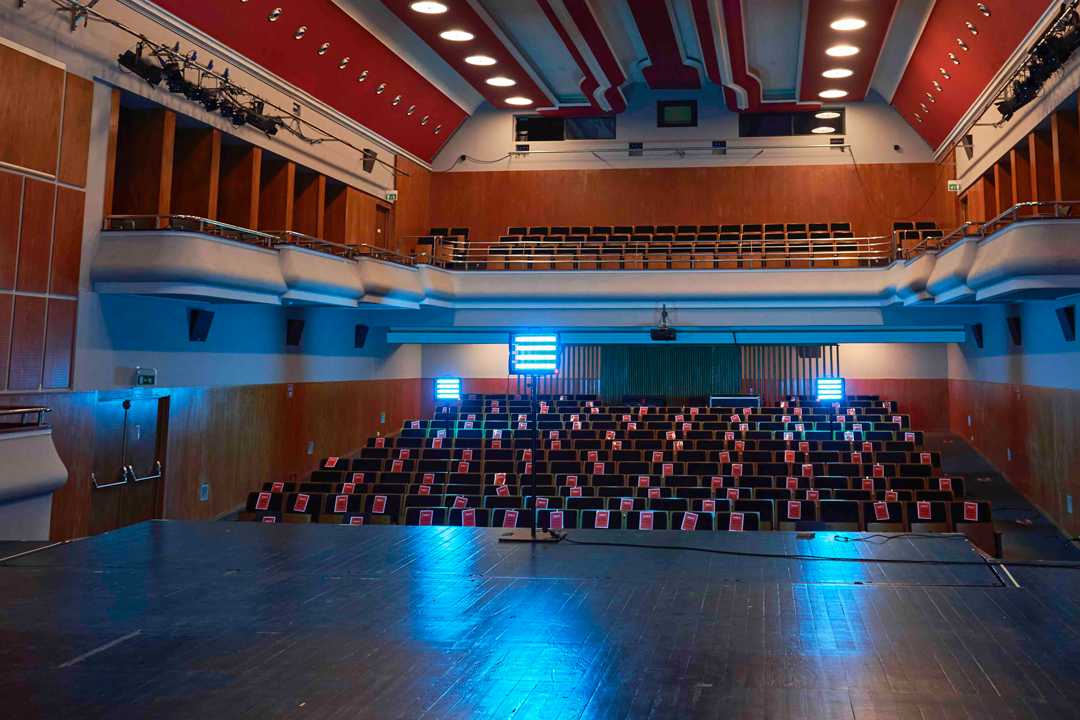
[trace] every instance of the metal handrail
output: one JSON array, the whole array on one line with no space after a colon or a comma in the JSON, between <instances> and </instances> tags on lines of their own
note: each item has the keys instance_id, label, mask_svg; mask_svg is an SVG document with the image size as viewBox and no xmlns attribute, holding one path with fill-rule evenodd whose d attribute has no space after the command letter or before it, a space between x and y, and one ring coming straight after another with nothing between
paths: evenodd
<instances>
[{"instance_id":1,"label":"metal handrail","mask_svg":"<svg viewBox=\"0 0 1080 720\"><path fill-rule=\"evenodd\" d=\"M1071 217L1073 206L1080 206L1080 201L1029 201L1016 204L980 226L978 234L984 236L991 234L997 227L1021 221L1034 219ZM1048 207L1054 208L1052 214L1039 213L1037 208ZM1034 213L1029 216L1021 216L1020 212L1027 208L1035 209Z\"/></svg>"},{"instance_id":2,"label":"metal handrail","mask_svg":"<svg viewBox=\"0 0 1080 720\"><path fill-rule=\"evenodd\" d=\"M18 424L14 424L7 426L0 424L0 429L23 429L29 427L42 427L46 425L45 416L51 412L51 408L44 406L26 406L22 407L17 406L5 408L0 407L0 418L5 417L21 416ZM29 415L37 415L36 421L27 423L25 419Z\"/></svg>"},{"instance_id":3,"label":"metal handrail","mask_svg":"<svg viewBox=\"0 0 1080 720\"><path fill-rule=\"evenodd\" d=\"M104 221L104 231L164 230L197 232L226 238L266 247L272 246L276 238L270 234L218 221L191 215L179 214L136 214L126 215L108 215ZM145 226L148 221L150 226Z\"/></svg>"}]
</instances>

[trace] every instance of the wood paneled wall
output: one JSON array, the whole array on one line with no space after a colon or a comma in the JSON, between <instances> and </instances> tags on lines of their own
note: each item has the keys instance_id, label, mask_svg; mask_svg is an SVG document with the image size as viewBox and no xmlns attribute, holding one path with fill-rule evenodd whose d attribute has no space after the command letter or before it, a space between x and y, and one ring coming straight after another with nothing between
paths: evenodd
<instances>
[{"instance_id":1,"label":"wood paneled wall","mask_svg":"<svg viewBox=\"0 0 1080 720\"><path fill-rule=\"evenodd\" d=\"M0 170L0 390L68 389L71 380L87 169L93 83L68 73L62 68L0 44L0 144L0 161L10 166Z\"/></svg>"},{"instance_id":2,"label":"wood paneled wall","mask_svg":"<svg viewBox=\"0 0 1080 720\"><path fill-rule=\"evenodd\" d=\"M169 397L168 432L163 462L165 466L164 517L176 519L212 519L235 509L257 485L265 481L281 480L313 470L322 456L355 452L373 435L397 432L405 420L421 416L422 381L413 379L326 383L284 384L211 388L182 388L160 391ZM69 471L69 482L54 495L52 537L60 540L89 534L94 494L109 491L91 489L90 474L94 469L96 447L116 440L105 435L116 431L102 424L99 403L120 403L122 394L106 394L88 393L9 396L6 402L40 404L53 408L50 418L58 451ZM210 482L210 500L199 502L199 484ZM311 455L306 454L308 440L315 444Z\"/></svg>"},{"instance_id":3,"label":"wood paneled wall","mask_svg":"<svg viewBox=\"0 0 1080 720\"><path fill-rule=\"evenodd\" d=\"M947 229L957 225L956 196L945 189L949 164L884 164L855 166L845 165L681 168L645 169L436 173L432 178L430 226L468 226L477 239L495 239L511 225L592 224L708 224L764 222L816 222L851 221L856 234L888 234L895 219L933 220Z\"/></svg>"},{"instance_id":4,"label":"wood paneled wall","mask_svg":"<svg viewBox=\"0 0 1080 720\"><path fill-rule=\"evenodd\" d=\"M394 228L392 249L398 252L408 254L415 249L417 236L426 235L430 229L432 173L421 166L399 155L396 161L396 168L408 173L408 176L397 175L396 188L399 192L399 197L394 207Z\"/></svg>"},{"instance_id":5,"label":"wood paneled wall","mask_svg":"<svg viewBox=\"0 0 1080 720\"><path fill-rule=\"evenodd\" d=\"M1080 391L953 379L949 381L950 429L970 442L989 460L1030 500L1043 510L1071 537L1080 533ZM1073 497L1073 513L1068 512L1066 495Z\"/></svg>"}]
</instances>

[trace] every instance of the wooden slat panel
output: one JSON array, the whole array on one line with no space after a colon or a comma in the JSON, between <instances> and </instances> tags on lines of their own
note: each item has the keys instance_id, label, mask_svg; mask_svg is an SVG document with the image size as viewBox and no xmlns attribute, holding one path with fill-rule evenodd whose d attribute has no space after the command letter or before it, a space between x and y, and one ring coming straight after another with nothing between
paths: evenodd
<instances>
[{"instance_id":1,"label":"wooden slat panel","mask_svg":"<svg viewBox=\"0 0 1080 720\"><path fill-rule=\"evenodd\" d=\"M106 157L105 177L103 205L103 215L106 217L113 214L118 148L118 140L120 113L120 103L121 93L117 88L111 91L110 104L110 110Z\"/></svg>"},{"instance_id":2,"label":"wooden slat panel","mask_svg":"<svg viewBox=\"0 0 1080 720\"><path fill-rule=\"evenodd\" d=\"M995 163L993 171L996 196L995 203L999 213L1003 212L1014 205L1011 154L1003 157Z\"/></svg>"},{"instance_id":3,"label":"wooden slat panel","mask_svg":"<svg viewBox=\"0 0 1080 720\"><path fill-rule=\"evenodd\" d=\"M325 209L326 177L320 174L308 173L297 173L295 180L295 194L293 228L294 231L315 237L324 238L325 230Z\"/></svg>"},{"instance_id":4,"label":"wooden slat panel","mask_svg":"<svg viewBox=\"0 0 1080 720\"><path fill-rule=\"evenodd\" d=\"M77 313L77 300L49 299L47 306L47 321L41 386L46 389L62 389L70 387L75 337L75 329Z\"/></svg>"},{"instance_id":5,"label":"wooden slat panel","mask_svg":"<svg viewBox=\"0 0 1080 720\"><path fill-rule=\"evenodd\" d=\"M294 222L293 218L294 212L296 165L279 157L267 155L263 158L260 191L259 216L258 229L266 231L276 231L291 230Z\"/></svg>"},{"instance_id":6,"label":"wooden slat panel","mask_svg":"<svg viewBox=\"0 0 1080 720\"><path fill-rule=\"evenodd\" d=\"M1080 199L1080 127L1078 129L1077 110L1054 112L1051 116L1051 129L1053 160L1054 200L1073 200Z\"/></svg>"},{"instance_id":7,"label":"wooden slat panel","mask_svg":"<svg viewBox=\"0 0 1080 720\"><path fill-rule=\"evenodd\" d=\"M224 222L252 229L257 226L259 214L259 188L262 153L261 148L244 145L226 145L222 147L221 162L221 174L218 199L218 218Z\"/></svg>"},{"instance_id":8,"label":"wooden slat panel","mask_svg":"<svg viewBox=\"0 0 1080 720\"><path fill-rule=\"evenodd\" d=\"M171 213L186 214L213 219L217 218L218 186L220 172L221 132L211 128L177 128L176 135L171 186Z\"/></svg>"},{"instance_id":9,"label":"wooden slat panel","mask_svg":"<svg viewBox=\"0 0 1080 720\"><path fill-rule=\"evenodd\" d=\"M91 118L94 87L93 82L68 73L66 79L60 159L59 179L64 182L82 187L86 185Z\"/></svg>"},{"instance_id":10,"label":"wooden slat panel","mask_svg":"<svg viewBox=\"0 0 1080 720\"><path fill-rule=\"evenodd\" d=\"M13 289L15 281L19 230L21 212L23 178L17 175L0 171L0 289Z\"/></svg>"},{"instance_id":11,"label":"wooden slat panel","mask_svg":"<svg viewBox=\"0 0 1080 720\"><path fill-rule=\"evenodd\" d=\"M7 294L0 294L0 390L6 389L8 378L8 368L11 346L12 315L14 296Z\"/></svg>"},{"instance_id":12,"label":"wooden slat panel","mask_svg":"<svg viewBox=\"0 0 1080 720\"><path fill-rule=\"evenodd\" d=\"M9 390L35 390L39 388L43 364L46 299L38 297L15 296L8 385Z\"/></svg>"},{"instance_id":13,"label":"wooden slat panel","mask_svg":"<svg viewBox=\"0 0 1080 720\"><path fill-rule=\"evenodd\" d=\"M1013 203L1027 202L1033 200L1032 189L1032 167L1030 150L1026 140L1010 151L1011 181Z\"/></svg>"},{"instance_id":14,"label":"wooden slat panel","mask_svg":"<svg viewBox=\"0 0 1080 720\"><path fill-rule=\"evenodd\" d=\"M112 212L116 214L168 214L170 210L175 124L175 114L166 110L135 111L125 108L120 108Z\"/></svg>"},{"instance_id":15,"label":"wooden slat panel","mask_svg":"<svg viewBox=\"0 0 1080 720\"><path fill-rule=\"evenodd\" d=\"M55 227L51 259L49 292L53 294L70 295L78 295L85 199L85 192L62 187L57 189L57 199Z\"/></svg>"},{"instance_id":16,"label":"wooden slat panel","mask_svg":"<svg viewBox=\"0 0 1080 720\"><path fill-rule=\"evenodd\" d=\"M399 175L396 179L396 188L400 195L394 206L394 215L391 248L402 253L411 253L415 248L416 242L413 236L426 235L430 229L431 195L432 175L429 171L399 154L395 159L395 166L408 173L408 177Z\"/></svg>"},{"instance_id":17,"label":"wooden slat panel","mask_svg":"<svg viewBox=\"0 0 1080 720\"><path fill-rule=\"evenodd\" d=\"M0 106L0 161L51 174L56 174L65 76L64 70L27 55L5 45L0 45Z\"/></svg>"},{"instance_id":18,"label":"wooden slat panel","mask_svg":"<svg viewBox=\"0 0 1080 720\"><path fill-rule=\"evenodd\" d=\"M1034 130L1027 138L1030 161L1032 165L1031 178L1031 195L1033 200L1042 201L1054 200L1054 178L1052 141L1048 128Z\"/></svg>"},{"instance_id":19,"label":"wooden slat panel","mask_svg":"<svg viewBox=\"0 0 1080 720\"><path fill-rule=\"evenodd\" d=\"M55 184L27 178L24 188L20 238L19 242L16 287L19 291L36 292L46 292L48 283L56 188Z\"/></svg>"}]
</instances>

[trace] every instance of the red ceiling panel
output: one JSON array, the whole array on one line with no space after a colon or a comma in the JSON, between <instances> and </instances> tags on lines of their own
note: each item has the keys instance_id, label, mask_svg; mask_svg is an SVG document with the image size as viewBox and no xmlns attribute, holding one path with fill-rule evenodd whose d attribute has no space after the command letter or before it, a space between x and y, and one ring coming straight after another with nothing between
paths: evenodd
<instances>
[{"instance_id":1,"label":"red ceiling panel","mask_svg":"<svg viewBox=\"0 0 1080 720\"><path fill-rule=\"evenodd\" d=\"M701 87L699 73L695 68L685 63L676 33L670 9L666 0L627 0L639 33L648 53L651 64L642 69L643 76L652 89L697 89Z\"/></svg>"},{"instance_id":2,"label":"red ceiling panel","mask_svg":"<svg viewBox=\"0 0 1080 720\"><path fill-rule=\"evenodd\" d=\"M534 101L529 107L534 109L554 106L555 102L550 92L543 88L511 50L501 36L471 4L466 2L449 3L448 11L440 14L423 14L409 8L414 0L383 0L384 4L393 12L494 106L500 108L516 107L505 102L508 97L524 97ZM449 41L440 37L441 33L450 29L463 30L473 35L474 39L464 42ZM465 57L483 55L497 60L494 66L476 66L465 62ZM514 87L493 87L486 82L494 76L506 77L516 81Z\"/></svg>"},{"instance_id":3,"label":"red ceiling panel","mask_svg":"<svg viewBox=\"0 0 1080 720\"><path fill-rule=\"evenodd\" d=\"M1050 5L1046 0L984 0L989 16L980 12L977 3L964 0L937 0L892 100L895 107L933 148L939 147ZM976 35L965 23L974 25ZM963 41L967 51L957 41Z\"/></svg>"},{"instance_id":4,"label":"red ceiling panel","mask_svg":"<svg viewBox=\"0 0 1080 720\"><path fill-rule=\"evenodd\" d=\"M590 103L590 110L583 112L580 108L566 107L544 114L600 114L609 112L597 102L595 94L601 84L575 42L576 37L582 39L602 72L608 88L603 94L612 112L619 113L625 111L627 104L621 88L627 80L612 49L586 0L536 0L583 74L580 87ZM552 3L560 3L569 17L569 24L564 25Z\"/></svg>"},{"instance_id":5,"label":"red ceiling panel","mask_svg":"<svg viewBox=\"0 0 1080 720\"><path fill-rule=\"evenodd\" d=\"M452 134L467 118L469 114L330 0L251 0L243 3L218 0L154 0L160 6L287 81L429 163ZM269 19L274 8L281 8L280 16L273 23ZM295 36L301 25L307 30L299 40ZM369 71L363 83L357 79L364 70ZM346 56L350 62L342 69L338 67ZM330 44L323 54L319 51L325 42Z\"/></svg>"},{"instance_id":6,"label":"red ceiling panel","mask_svg":"<svg viewBox=\"0 0 1080 720\"><path fill-rule=\"evenodd\" d=\"M829 89L847 90L848 95L840 100L844 102L864 99L868 89L897 5L897 0L815 0L808 5L804 42L804 53L801 77L800 98L805 101L820 101L819 92ZM844 31L831 29L831 23L842 18L856 18L866 21L866 26L856 30ZM855 56L837 58L829 56L825 51L830 47L843 44L860 48ZM821 73L833 69L846 69L854 72L850 77L841 79L824 78Z\"/></svg>"}]
</instances>

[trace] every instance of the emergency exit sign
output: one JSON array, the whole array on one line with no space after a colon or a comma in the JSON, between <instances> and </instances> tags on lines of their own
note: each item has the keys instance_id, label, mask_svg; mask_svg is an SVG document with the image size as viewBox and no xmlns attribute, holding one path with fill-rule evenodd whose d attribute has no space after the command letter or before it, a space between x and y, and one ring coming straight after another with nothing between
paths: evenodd
<instances>
[{"instance_id":1,"label":"emergency exit sign","mask_svg":"<svg viewBox=\"0 0 1080 720\"><path fill-rule=\"evenodd\" d=\"M961 186L959 180L947 180L947 190L950 192L959 193L961 190Z\"/></svg>"}]
</instances>

